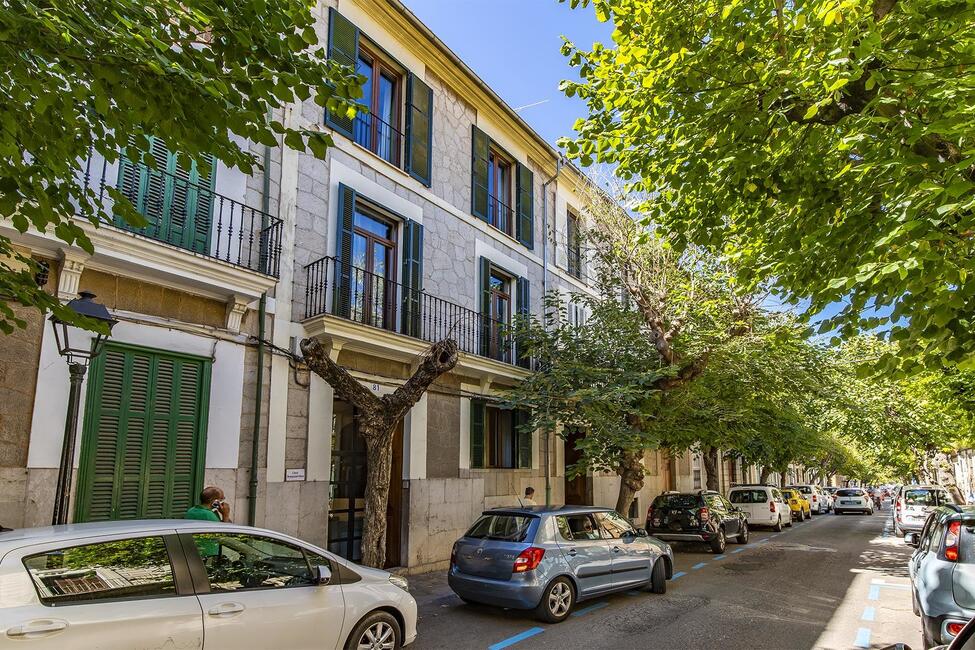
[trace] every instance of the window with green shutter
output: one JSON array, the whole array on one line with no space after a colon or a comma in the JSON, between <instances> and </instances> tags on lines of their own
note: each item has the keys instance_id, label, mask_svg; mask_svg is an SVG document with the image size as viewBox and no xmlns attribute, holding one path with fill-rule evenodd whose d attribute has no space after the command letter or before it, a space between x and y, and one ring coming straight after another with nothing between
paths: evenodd
<instances>
[{"instance_id":1,"label":"window with green shutter","mask_svg":"<svg viewBox=\"0 0 975 650\"><path fill-rule=\"evenodd\" d=\"M195 501L202 484L211 360L115 343L109 343L93 363L88 381L75 521L180 517Z\"/></svg>"},{"instance_id":2,"label":"window with green shutter","mask_svg":"<svg viewBox=\"0 0 975 650\"><path fill-rule=\"evenodd\" d=\"M532 464L532 436L526 425L528 421L527 412L503 408L480 399L472 399L470 429L471 467L505 469L530 468Z\"/></svg>"},{"instance_id":3,"label":"window with green shutter","mask_svg":"<svg viewBox=\"0 0 975 650\"><path fill-rule=\"evenodd\" d=\"M406 107L406 147L405 170L426 186L431 186L432 156L432 132L433 96L431 88L411 72L408 77Z\"/></svg>"},{"instance_id":4,"label":"window with green shutter","mask_svg":"<svg viewBox=\"0 0 975 650\"><path fill-rule=\"evenodd\" d=\"M529 249L533 248L534 215L533 174L525 165L518 163L517 168L516 235L517 240Z\"/></svg>"},{"instance_id":5,"label":"window with green shutter","mask_svg":"<svg viewBox=\"0 0 975 650\"><path fill-rule=\"evenodd\" d=\"M150 151L156 163L154 169L123 155L120 161L117 185L119 190L147 220L147 226L140 228L132 227L120 217L115 217L117 226L179 247L201 253L209 253L212 219L216 161L211 155L209 169L203 170L193 161L188 169L179 164L178 156L169 150L163 140L150 136Z\"/></svg>"},{"instance_id":6,"label":"window with green shutter","mask_svg":"<svg viewBox=\"0 0 975 650\"><path fill-rule=\"evenodd\" d=\"M355 70L359 57L359 31L357 27L333 8L329 7L328 45L328 57ZM354 139L354 118L344 113L338 114L326 110L325 120L326 124L348 138Z\"/></svg>"}]
</instances>

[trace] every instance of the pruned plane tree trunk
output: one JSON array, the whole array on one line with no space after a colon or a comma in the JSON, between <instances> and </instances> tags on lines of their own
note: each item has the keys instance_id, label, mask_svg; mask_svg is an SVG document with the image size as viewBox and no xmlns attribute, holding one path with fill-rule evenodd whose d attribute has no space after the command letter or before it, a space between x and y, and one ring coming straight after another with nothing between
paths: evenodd
<instances>
[{"instance_id":1,"label":"pruned plane tree trunk","mask_svg":"<svg viewBox=\"0 0 975 650\"><path fill-rule=\"evenodd\" d=\"M390 394L376 395L330 358L327 348L317 339L303 339L300 346L306 365L332 387L336 395L354 406L358 414L358 430L365 442L367 455L367 469L364 526L362 540L362 564L382 569L385 563L387 507L391 480L392 446L395 427L436 379L454 368L458 359L458 345L453 339L445 339L432 345L407 381Z\"/></svg>"}]
</instances>

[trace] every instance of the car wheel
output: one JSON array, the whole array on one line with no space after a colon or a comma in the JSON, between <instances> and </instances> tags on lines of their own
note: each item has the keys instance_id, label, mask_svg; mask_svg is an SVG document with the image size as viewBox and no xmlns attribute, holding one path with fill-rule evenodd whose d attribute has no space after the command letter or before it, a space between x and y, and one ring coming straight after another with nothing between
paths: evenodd
<instances>
[{"instance_id":1,"label":"car wheel","mask_svg":"<svg viewBox=\"0 0 975 650\"><path fill-rule=\"evenodd\" d=\"M666 571L665 560L659 558L654 564L652 569L649 590L655 594L665 594L667 589Z\"/></svg>"},{"instance_id":2,"label":"car wheel","mask_svg":"<svg viewBox=\"0 0 975 650\"><path fill-rule=\"evenodd\" d=\"M545 591L536 609L536 615L540 620L550 623L558 623L564 621L571 613L574 602L574 591L571 583L566 577L560 577L551 582Z\"/></svg>"},{"instance_id":3,"label":"car wheel","mask_svg":"<svg viewBox=\"0 0 975 650\"><path fill-rule=\"evenodd\" d=\"M737 536L737 543L742 544L747 544L749 539L749 531L747 523L742 521L739 534Z\"/></svg>"},{"instance_id":4,"label":"car wheel","mask_svg":"<svg viewBox=\"0 0 975 650\"><path fill-rule=\"evenodd\" d=\"M720 554L724 552L726 547L727 542L724 529L720 527L715 537L710 543L711 551L715 554Z\"/></svg>"},{"instance_id":5,"label":"car wheel","mask_svg":"<svg viewBox=\"0 0 975 650\"><path fill-rule=\"evenodd\" d=\"M901 529L895 525L895 536L899 538L903 538L905 535L905 531Z\"/></svg>"},{"instance_id":6,"label":"car wheel","mask_svg":"<svg viewBox=\"0 0 975 650\"><path fill-rule=\"evenodd\" d=\"M783 529L783 524L781 516L779 516L779 517L776 524L773 528L775 532L781 532Z\"/></svg>"},{"instance_id":7,"label":"car wheel","mask_svg":"<svg viewBox=\"0 0 975 650\"><path fill-rule=\"evenodd\" d=\"M346 650L399 650L401 646L401 631L398 623L392 615L383 611L375 611L367 616L355 627L346 644Z\"/></svg>"},{"instance_id":8,"label":"car wheel","mask_svg":"<svg viewBox=\"0 0 975 650\"><path fill-rule=\"evenodd\" d=\"M785 525L790 528L794 525L793 524L794 519L790 513L789 519Z\"/></svg>"},{"instance_id":9,"label":"car wheel","mask_svg":"<svg viewBox=\"0 0 975 650\"><path fill-rule=\"evenodd\" d=\"M918 603L916 590L912 588L912 610L915 616L920 616L921 612Z\"/></svg>"}]
</instances>

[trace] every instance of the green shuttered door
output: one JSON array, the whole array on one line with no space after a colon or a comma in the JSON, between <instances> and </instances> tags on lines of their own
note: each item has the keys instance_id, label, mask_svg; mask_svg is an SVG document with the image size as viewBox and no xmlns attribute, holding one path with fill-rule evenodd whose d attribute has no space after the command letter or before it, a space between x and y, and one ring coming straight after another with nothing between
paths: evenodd
<instances>
[{"instance_id":1,"label":"green shuttered door","mask_svg":"<svg viewBox=\"0 0 975 650\"><path fill-rule=\"evenodd\" d=\"M488 205L489 201L488 178L488 170L490 151L490 139L483 131L472 125L472 215L488 222Z\"/></svg>"},{"instance_id":2,"label":"green shuttered door","mask_svg":"<svg viewBox=\"0 0 975 650\"><path fill-rule=\"evenodd\" d=\"M195 501L202 482L209 386L210 360L166 353L137 347L109 344L92 365L88 386L79 475L76 521L180 517Z\"/></svg>"},{"instance_id":3,"label":"green shuttered door","mask_svg":"<svg viewBox=\"0 0 975 650\"><path fill-rule=\"evenodd\" d=\"M354 219L356 200L356 192L351 188L340 183L339 188L338 226L336 247L335 282L333 293L333 314L345 318L349 318L351 313L352 283L352 252Z\"/></svg>"},{"instance_id":4,"label":"green shuttered door","mask_svg":"<svg viewBox=\"0 0 975 650\"><path fill-rule=\"evenodd\" d=\"M421 337L422 292L423 262L423 226L408 218L403 225L402 311L402 318L401 329L402 333L415 337Z\"/></svg>"},{"instance_id":5,"label":"green shuttered door","mask_svg":"<svg viewBox=\"0 0 975 650\"><path fill-rule=\"evenodd\" d=\"M472 399L470 409L471 420L470 424L471 468L483 468L485 452L484 446L485 436L485 404L482 400Z\"/></svg>"}]
</instances>

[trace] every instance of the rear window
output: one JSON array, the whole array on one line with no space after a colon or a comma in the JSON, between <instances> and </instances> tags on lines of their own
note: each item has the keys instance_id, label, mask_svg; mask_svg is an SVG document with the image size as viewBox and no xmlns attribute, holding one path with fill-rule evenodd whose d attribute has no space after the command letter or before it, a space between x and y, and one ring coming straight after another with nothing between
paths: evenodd
<instances>
[{"instance_id":1,"label":"rear window","mask_svg":"<svg viewBox=\"0 0 975 650\"><path fill-rule=\"evenodd\" d=\"M864 494L862 490L858 489L841 489L837 491L836 495L842 497L860 497Z\"/></svg>"},{"instance_id":2,"label":"rear window","mask_svg":"<svg viewBox=\"0 0 975 650\"><path fill-rule=\"evenodd\" d=\"M482 516L468 531L465 536L470 538L485 539L519 542L525 541L533 517L510 514L492 514Z\"/></svg>"},{"instance_id":3,"label":"rear window","mask_svg":"<svg viewBox=\"0 0 975 650\"><path fill-rule=\"evenodd\" d=\"M763 504L769 501L768 495L765 490L756 489L754 490L734 490L729 495L729 499L732 503L743 504Z\"/></svg>"},{"instance_id":4,"label":"rear window","mask_svg":"<svg viewBox=\"0 0 975 650\"><path fill-rule=\"evenodd\" d=\"M903 496L905 505L931 506L940 505L953 502L945 492L939 490L919 489L910 489L904 491Z\"/></svg>"},{"instance_id":5,"label":"rear window","mask_svg":"<svg viewBox=\"0 0 975 650\"><path fill-rule=\"evenodd\" d=\"M700 507L700 498L698 495L686 494L666 494L657 496L652 507L664 507L674 509L692 509Z\"/></svg>"}]
</instances>

